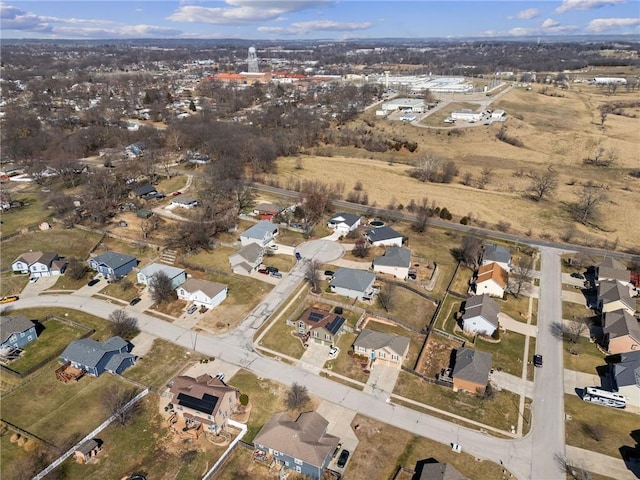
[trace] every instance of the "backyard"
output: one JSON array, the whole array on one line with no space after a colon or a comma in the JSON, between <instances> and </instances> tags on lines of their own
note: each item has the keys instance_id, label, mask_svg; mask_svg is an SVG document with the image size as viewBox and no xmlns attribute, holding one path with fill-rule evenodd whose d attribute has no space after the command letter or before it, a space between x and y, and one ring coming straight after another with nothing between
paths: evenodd
<instances>
[{"instance_id":1,"label":"backyard","mask_svg":"<svg viewBox=\"0 0 640 480\"><path fill-rule=\"evenodd\" d=\"M36 226L40 223L47 220L51 217L52 213L44 207L43 203L38 194L19 194L11 197L15 201L21 201L25 203L22 207L12 208L2 213L2 223L0 229L0 236L4 237L20 230L26 227Z\"/></svg>"},{"instance_id":2,"label":"backyard","mask_svg":"<svg viewBox=\"0 0 640 480\"><path fill-rule=\"evenodd\" d=\"M495 370L502 371L520 377L522 374L523 364L522 364L524 352L525 336L521 334L509 331L500 331L500 342L487 341L480 337L476 339L475 346L478 350L491 353L493 361L492 365Z\"/></svg>"},{"instance_id":3,"label":"backyard","mask_svg":"<svg viewBox=\"0 0 640 480\"><path fill-rule=\"evenodd\" d=\"M148 386L154 389L163 389L169 380L185 367L189 362L194 360L185 349L167 341L156 338L153 342L151 350L137 360L135 365L125 371L124 376Z\"/></svg>"}]
</instances>

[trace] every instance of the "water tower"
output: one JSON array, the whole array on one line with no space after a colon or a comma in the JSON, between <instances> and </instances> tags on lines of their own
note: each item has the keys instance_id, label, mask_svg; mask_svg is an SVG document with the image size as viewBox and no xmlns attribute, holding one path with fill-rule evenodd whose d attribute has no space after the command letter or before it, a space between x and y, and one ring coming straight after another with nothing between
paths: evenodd
<instances>
[{"instance_id":1,"label":"water tower","mask_svg":"<svg viewBox=\"0 0 640 480\"><path fill-rule=\"evenodd\" d=\"M259 73L258 60L255 47L250 47L248 51L248 57L247 61L248 67L248 72L251 73Z\"/></svg>"}]
</instances>

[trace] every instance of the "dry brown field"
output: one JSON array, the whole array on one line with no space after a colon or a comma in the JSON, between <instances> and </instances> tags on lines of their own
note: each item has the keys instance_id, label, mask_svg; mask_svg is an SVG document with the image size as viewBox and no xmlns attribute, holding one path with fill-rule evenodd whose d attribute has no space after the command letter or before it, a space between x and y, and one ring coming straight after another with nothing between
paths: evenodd
<instances>
[{"instance_id":1,"label":"dry brown field","mask_svg":"<svg viewBox=\"0 0 640 480\"><path fill-rule=\"evenodd\" d=\"M562 97L553 97L540 93L541 85L530 91L516 87L492 103L489 109L504 109L508 115L507 122L463 128L424 128L378 119L368 112L352 126L364 126L364 119L373 124L368 130L387 138L400 137L418 142L419 148L414 154L407 151L371 154L360 149L327 147L319 150L324 154L303 156L303 169L296 169L296 158L279 158L277 178L282 187L292 186L297 180L318 180L328 183L344 182L346 195L359 180L369 197L369 204L384 207L391 203L407 205L411 199L418 201L424 197L442 207L446 207L458 218L471 214L475 224L492 228L501 220L510 224L510 233L529 234L534 237L560 241L569 238L571 242L596 246L608 241L610 246L617 241L620 248L637 248L640 235L640 224L637 220L640 180L629 175L630 169L640 169L640 107L625 109L626 113L637 118L609 114L602 128L598 106L605 103L638 101L639 93L619 89L616 95L607 95L597 87L580 84L566 91L548 87L549 92ZM601 205L602 219L594 226L586 227L574 221L567 206L576 200L576 192L589 180L602 187L608 199ZM422 183L408 175L413 164L427 152L456 162L460 173L451 184ZM526 195L531 181L526 174L532 171L543 172L550 164L558 172L559 186L553 199L535 202ZM615 148L619 157L611 167L596 167L582 163L597 142L605 149ZM492 169L490 180L485 189L462 185L462 178L467 171L477 180L484 168ZM504 125L509 135L522 140L524 147L518 148L496 139L496 134Z\"/></svg>"}]
</instances>

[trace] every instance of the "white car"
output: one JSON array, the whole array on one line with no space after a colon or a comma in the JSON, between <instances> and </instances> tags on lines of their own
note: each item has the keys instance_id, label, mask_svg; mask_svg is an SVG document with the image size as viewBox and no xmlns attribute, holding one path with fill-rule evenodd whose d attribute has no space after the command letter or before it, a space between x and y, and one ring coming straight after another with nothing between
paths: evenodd
<instances>
[{"instance_id":1,"label":"white car","mask_svg":"<svg viewBox=\"0 0 640 480\"><path fill-rule=\"evenodd\" d=\"M332 347L329 352L329 358L333 359L334 358L338 355L339 351L339 348L337 347Z\"/></svg>"},{"instance_id":2,"label":"white car","mask_svg":"<svg viewBox=\"0 0 640 480\"><path fill-rule=\"evenodd\" d=\"M33 284L37 282L38 281L38 277L31 277L29 281L30 284Z\"/></svg>"},{"instance_id":3,"label":"white car","mask_svg":"<svg viewBox=\"0 0 640 480\"><path fill-rule=\"evenodd\" d=\"M224 373L220 372L214 377L216 378L222 381L223 381L225 377Z\"/></svg>"},{"instance_id":4,"label":"white car","mask_svg":"<svg viewBox=\"0 0 640 480\"><path fill-rule=\"evenodd\" d=\"M273 244L268 246L269 250L273 251L277 251L279 247L278 246L278 245Z\"/></svg>"}]
</instances>

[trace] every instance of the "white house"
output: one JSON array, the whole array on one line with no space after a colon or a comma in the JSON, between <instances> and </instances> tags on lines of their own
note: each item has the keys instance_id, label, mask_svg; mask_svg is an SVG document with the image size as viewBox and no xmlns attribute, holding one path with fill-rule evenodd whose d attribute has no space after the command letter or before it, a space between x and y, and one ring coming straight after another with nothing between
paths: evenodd
<instances>
[{"instance_id":1,"label":"white house","mask_svg":"<svg viewBox=\"0 0 640 480\"><path fill-rule=\"evenodd\" d=\"M216 307L226 299L228 290L226 285L220 283L192 278L188 278L176 291L179 299L191 302L198 306L203 306L207 308L212 309Z\"/></svg>"},{"instance_id":2,"label":"white house","mask_svg":"<svg viewBox=\"0 0 640 480\"><path fill-rule=\"evenodd\" d=\"M58 254L49 252L26 252L16 259L12 264L12 271L27 274L33 277L55 276L63 273L66 266L66 262L60 259Z\"/></svg>"},{"instance_id":3,"label":"white house","mask_svg":"<svg viewBox=\"0 0 640 480\"><path fill-rule=\"evenodd\" d=\"M500 265L495 262L493 262L480 266L477 272L476 285L476 295L486 294L494 297L498 297L502 298L508 285L508 273Z\"/></svg>"},{"instance_id":4,"label":"white house","mask_svg":"<svg viewBox=\"0 0 640 480\"><path fill-rule=\"evenodd\" d=\"M263 259L264 251L262 247L256 243L249 243L249 244L241 248L236 252L229 256L229 260L232 271L237 274L248 275L257 270L261 264Z\"/></svg>"},{"instance_id":5,"label":"white house","mask_svg":"<svg viewBox=\"0 0 640 480\"><path fill-rule=\"evenodd\" d=\"M472 123L481 121L483 116L482 112L474 112L469 109L464 109L452 112L451 119L464 121Z\"/></svg>"},{"instance_id":6,"label":"white house","mask_svg":"<svg viewBox=\"0 0 640 480\"><path fill-rule=\"evenodd\" d=\"M358 215L347 213L342 212L335 215L329 220L327 226L331 229L345 235L352 231L356 230L360 225L361 217Z\"/></svg>"},{"instance_id":7,"label":"white house","mask_svg":"<svg viewBox=\"0 0 640 480\"><path fill-rule=\"evenodd\" d=\"M362 300L369 300L376 294L376 290L372 287L375 281L375 274L367 271L347 268L339 268L334 275L330 283L330 288L332 292L350 298L356 298Z\"/></svg>"},{"instance_id":8,"label":"white house","mask_svg":"<svg viewBox=\"0 0 640 480\"><path fill-rule=\"evenodd\" d=\"M240 238L242 246L246 246L252 243L255 243L262 247L264 247L271 243L278 234L279 230L277 225L267 220L263 220L252 226L241 234Z\"/></svg>"},{"instance_id":9,"label":"white house","mask_svg":"<svg viewBox=\"0 0 640 480\"><path fill-rule=\"evenodd\" d=\"M153 277L162 271L171 281L172 288L176 288L186 281L186 273L183 269L163 264L156 263L152 263L140 270L137 274L137 282L146 286L149 287Z\"/></svg>"},{"instance_id":10,"label":"white house","mask_svg":"<svg viewBox=\"0 0 640 480\"><path fill-rule=\"evenodd\" d=\"M499 109L492 111L490 119L504 122L507 118L506 112L504 110Z\"/></svg>"},{"instance_id":11,"label":"white house","mask_svg":"<svg viewBox=\"0 0 640 480\"><path fill-rule=\"evenodd\" d=\"M376 273L382 273L392 275L399 279L405 280L408 275L411 262L411 251L406 248L394 246L395 247L388 247L383 255L374 258L372 263L373 271Z\"/></svg>"},{"instance_id":12,"label":"white house","mask_svg":"<svg viewBox=\"0 0 640 480\"><path fill-rule=\"evenodd\" d=\"M464 313L462 317L463 323L463 329L468 332L491 336L498 327L498 314L500 310L498 305L492 298L487 295L478 295L467 298Z\"/></svg>"},{"instance_id":13,"label":"white house","mask_svg":"<svg viewBox=\"0 0 640 480\"><path fill-rule=\"evenodd\" d=\"M186 195L181 195L174 197L171 201L171 206L189 209L194 208L198 205L198 201L194 198L190 196Z\"/></svg>"},{"instance_id":14,"label":"white house","mask_svg":"<svg viewBox=\"0 0 640 480\"><path fill-rule=\"evenodd\" d=\"M393 246L402 247L404 238L403 235L399 233L390 227L384 226L383 227L368 229L365 232L365 236L372 246Z\"/></svg>"}]
</instances>

